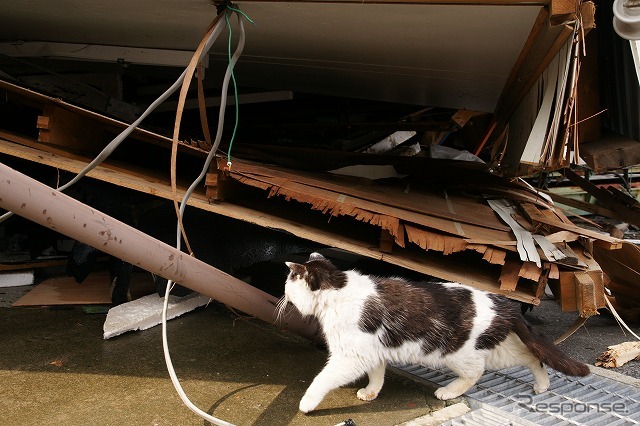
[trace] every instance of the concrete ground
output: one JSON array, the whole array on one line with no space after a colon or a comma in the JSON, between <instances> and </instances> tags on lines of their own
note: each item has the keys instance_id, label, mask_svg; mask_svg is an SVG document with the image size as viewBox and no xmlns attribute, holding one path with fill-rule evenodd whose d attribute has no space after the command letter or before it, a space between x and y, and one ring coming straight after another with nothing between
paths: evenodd
<instances>
[{"instance_id":1,"label":"concrete ground","mask_svg":"<svg viewBox=\"0 0 640 426\"><path fill-rule=\"evenodd\" d=\"M105 313L89 313L81 307L65 308L9 308L9 303L31 288L0 289L0 423L10 425L195 425L210 424L195 415L184 406L170 382L162 353L161 327L129 333L107 340L102 339ZM386 384L378 400L368 403L357 400L355 393L365 380L331 392L316 412L306 416L297 411L298 403L306 388L325 363L327 352L313 343L260 322L240 318L219 304L210 305L168 322L170 350L177 373L186 392L196 406L226 421L240 425L335 425L350 418L358 425L396 425L432 413L444 420L457 401L446 404L433 398L434 387L418 383L388 371ZM624 333L611 316L605 314L589 319L586 326L560 345L565 352L589 364L610 345L632 340L632 336ZM573 323L576 313L562 313L556 301L545 300L526 317L540 330L552 338L558 337ZM633 361L614 371L640 379L640 361ZM636 332L640 332L638 325L631 325Z\"/></svg>"},{"instance_id":2,"label":"concrete ground","mask_svg":"<svg viewBox=\"0 0 640 426\"><path fill-rule=\"evenodd\" d=\"M105 314L88 314L81 308L16 308L0 307L0 411L3 425L209 425L184 406L170 382L162 353L160 327L129 333L105 341L102 336ZM309 383L322 367L326 359L326 352L312 343L264 324L239 318L223 306L212 304L168 322L168 331L170 350L177 373L187 394L195 405L221 419L240 425L334 425L351 418L357 425L395 425L443 408L445 404L432 396L434 388L422 385L388 372L386 384L378 399L369 403L358 400L354 395L362 382L336 390L329 394L316 412L305 416L298 411L298 403Z\"/></svg>"}]
</instances>

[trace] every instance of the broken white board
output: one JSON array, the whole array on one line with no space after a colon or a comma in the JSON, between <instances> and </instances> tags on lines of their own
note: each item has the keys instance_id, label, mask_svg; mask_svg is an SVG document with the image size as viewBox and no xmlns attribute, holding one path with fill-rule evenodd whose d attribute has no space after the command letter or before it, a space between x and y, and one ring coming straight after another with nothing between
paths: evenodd
<instances>
[{"instance_id":1,"label":"broken white board","mask_svg":"<svg viewBox=\"0 0 640 426\"><path fill-rule=\"evenodd\" d=\"M164 303L164 298L156 294L152 294L114 307L109 310L103 327L103 338L108 339L124 333L128 331L144 330L160 324L162 320L162 311ZM210 298L200 294L194 293L183 297L170 296L167 311L167 319L169 320L177 317L209 303Z\"/></svg>"},{"instance_id":2,"label":"broken white board","mask_svg":"<svg viewBox=\"0 0 640 426\"><path fill-rule=\"evenodd\" d=\"M520 162L524 163L537 164L539 163L549 125L553 102L555 98L558 75L558 58L556 55L543 75L542 79L544 86L544 93L542 103L521 157Z\"/></svg>"},{"instance_id":3,"label":"broken white board","mask_svg":"<svg viewBox=\"0 0 640 426\"><path fill-rule=\"evenodd\" d=\"M380 141L365 149L362 153L375 154L381 154L392 150L403 143L407 141L412 137L416 135L416 131L397 131L392 134L388 136Z\"/></svg>"},{"instance_id":4,"label":"broken white board","mask_svg":"<svg viewBox=\"0 0 640 426\"><path fill-rule=\"evenodd\" d=\"M0 273L0 287L7 287L28 286L34 284L34 270L22 270L16 271L4 272Z\"/></svg>"},{"instance_id":5,"label":"broken white board","mask_svg":"<svg viewBox=\"0 0 640 426\"><path fill-rule=\"evenodd\" d=\"M515 212L515 208L502 198L497 200L487 200L488 204L511 229L515 236L517 241L517 250L522 261L528 261L533 262L539 267L541 267L541 260L538 252L535 246L532 234L521 226L512 216Z\"/></svg>"},{"instance_id":6,"label":"broken white board","mask_svg":"<svg viewBox=\"0 0 640 426\"><path fill-rule=\"evenodd\" d=\"M553 262L560 261L566 258L566 254L559 249L551 242L543 236L538 234L534 234L533 238L538 245L542 250L548 260Z\"/></svg>"}]
</instances>

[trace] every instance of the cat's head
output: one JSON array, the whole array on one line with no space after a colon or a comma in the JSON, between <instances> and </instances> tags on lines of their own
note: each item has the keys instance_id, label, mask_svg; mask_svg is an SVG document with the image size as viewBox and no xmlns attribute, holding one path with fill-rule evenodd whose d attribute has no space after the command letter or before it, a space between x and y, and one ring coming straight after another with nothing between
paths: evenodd
<instances>
[{"instance_id":1,"label":"cat's head","mask_svg":"<svg viewBox=\"0 0 640 426\"><path fill-rule=\"evenodd\" d=\"M285 298L290 302L294 304L303 315L313 315L315 312L316 300L322 291L338 290L346 285L346 277L345 273L337 268L327 259L319 253L312 253L308 261L303 264L291 262L285 262L289 268L289 272L285 286Z\"/></svg>"}]
</instances>

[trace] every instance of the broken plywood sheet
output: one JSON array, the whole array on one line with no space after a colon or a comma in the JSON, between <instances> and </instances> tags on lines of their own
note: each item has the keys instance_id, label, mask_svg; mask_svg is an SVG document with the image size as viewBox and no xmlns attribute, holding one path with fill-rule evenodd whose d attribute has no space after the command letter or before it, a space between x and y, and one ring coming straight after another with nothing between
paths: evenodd
<instances>
[{"instance_id":1,"label":"broken plywood sheet","mask_svg":"<svg viewBox=\"0 0 640 426\"><path fill-rule=\"evenodd\" d=\"M235 179L249 179L253 185L264 188L283 187L302 190L316 189L336 193L336 200L345 204L348 196L358 202L369 201L368 208L372 211L376 211L378 204L396 209L390 214L416 224L416 216L405 218L397 216L401 210L410 213L415 213L506 232L511 230L499 221L490 208L468 195L447 194L444 190L436 193L433 189L422 188L417 184L406 184L402 186L363 184L351 181L340 181L323 174L289 170L274 166L266 166L235 160L231 170L226 169L226 161L220 158L218 167ZM474 215L466 214L473 208ZM457 230L454 234L461 233Z\"/></svg>"},{"instance_id":2,"label":"broken plywood sheet","mask_svg":"<svg viewBox=\"0 0 640 426\"><path fill-rule=\"evenodd\" d=\"M378 186L361 187L351 182L336 183L317 177L274 169L242 163L235 161L232 170L224 170L231 178L243 184L269 191L269 197L282 196L288 201L292 199L310 205L312 209L334 216L350 216L358 220L379 226L393 234L396 239L400 236L395 233L390 218L396 218L402 222L421 226L456 236L488 241L508 241L512 239L506 226L500 223L493 211L478 200L471 201L459 196L453 197L445 192L441 194ZM465 214L457 214L457 209Z\"/></svg>"},{"instance_id":3,"label":"broken plywood sheet","mask_svg":"<svg viewBox=\"0 0 640 426\"><path fill-rule=\"evenodd\" d=\"M447 255L457 252L463 251L467 249L468 243L463 239L430 231L406 224L405 227L408 241L417 245L425 250L434 250Z\"/></svg>"}]
</instances>

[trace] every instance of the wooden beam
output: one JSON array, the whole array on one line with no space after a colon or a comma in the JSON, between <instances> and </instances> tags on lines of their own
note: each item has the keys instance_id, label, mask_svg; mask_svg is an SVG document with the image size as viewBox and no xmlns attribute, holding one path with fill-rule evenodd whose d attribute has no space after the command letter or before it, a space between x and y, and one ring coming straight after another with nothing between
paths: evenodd
<instances>
[{"instance_id":1,"label":"wooden beam","mask_svg":"<svg viewBox=\"0 0 640 426\"><path fill-rule=\"evenodd\" d=\"M543 190L543 192L551 197L554 202L579 209L587 212L599 215L617 219L624 221L624 219L621 219L614 210L611 210L598 205L582 201L558 194L552 191L548 190Z\"/></svg>"},{"instance_id":2,"label":"wooden beam","mask_svg":"<svg viewBox=\"0 0 640 426\"><path fill-rule=\"evenodd\" d=\"M622 240L601 234L597 232L582 228L575 225L565 223L559 220L553 220L541 213L536 206L526 203L522 203L521 207L525 214L531 221L547 225L553 228L560 229L572 232L576 234L596 239L596 245L598 245L610 249L618 249L622 247Z\"/></svg>"},{"instance_id":3,"label":"wooden beam","mask_svg":"<svg viewBox=\"0 0 640 426\"><path fill-rule=\"evenodd\" d=\"M557 25L561 24L566 21L575 19L575 17L579 10L580 4L580 0L551 0L549 6L550 20L552 24Z\"/></svg>"},{"instance_id":4,"label":"wooden beam","mask_svg":"<svg viewBox=\"0 0 640 426\"><path fill-rule=\"evenodd\" d=\"M501 128L507 121L516 108L571 34L572 30L565 26L557 27L552 27L549 21L549 10L542 8L539 13L527 39L512 69L503 89L495 111L496 118Z\"/></svg>"},{"instance_id":5,"label":"wooden beam","mask_svg":"<svg viewBox=\"0 0 640 426\"><path fill-rule=\"evenodd\" d=\"M607 134L597 141L584 143L580 145L580 155L595 173L601 173L612 170L616 170L632 166L640 163L640 142L617 134Z\"/></svg>"},{"instance_id":6,"label":"wooden beam","mask_svg":"<svg viewBox=\"0 0 640 426\"><path fill-rule=\"evenodd\" d=\"M572 182L600 201L607 208L611 210L615 210L617 216L627 222L636 226L640 226L640 213L630 208L626 205L618 200L615 196L608 191L598 187L585 178L580 176L569 168L563 170L564 176Z\"/></svg>"},{"instance_id":7,"label":"wooden beam","mask_svg":"<svg viewBox=\"0 0 640 426\"><path fill-rule=\"evenodd\" d=\"M587 265L587 270L583 271L560 271L559 286L560 293L559 296L561 308L563 312L568 312L577 311L582 316L588 316L593 315L594 309L596 310L606 306L604 287L604 275L597 262L592 258L585 256L581 252L576 252L581 262Z\"/></svg>"},{"instance_id":8,"label":"wooden beam","mask_svg":"<svg viewBox=\"0 0 640 426\"><path fill-rule=\"evenodd\" d=\"M81 120L91 120L93 127L114 132L119 133L128 126L128 123L108 117L66 102L60 99L45 95L16 85L8 82L0 80L0 88L6 91L5 96L18 104L25 105L44 111L50 108L57 107L63 110L63 119L67 122L74 119ZM167 148L171 146L172 142L171 138L165 137L147 130L138 127L131 133L130 138L160 146ZM180 141L178 148L180 152L204 158L207 154L207 152ZM71 142L65 142L67 147ZM69 115L76 117L77 118L69 118ZM40 116L47 116L46 112ZM97 144L95 139L92 143ZM56 125L52 123L49 125Z\"/></svg>"}]
</instances>

